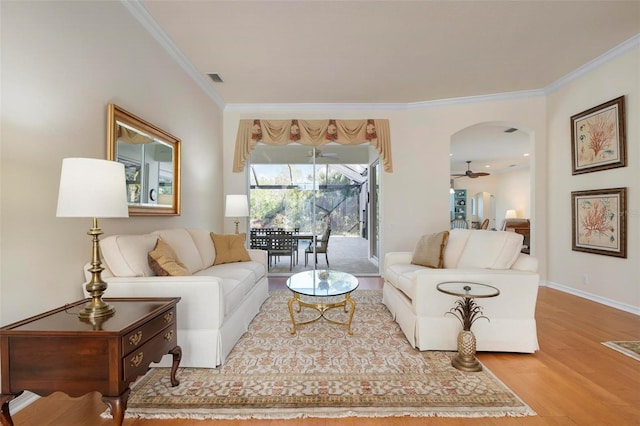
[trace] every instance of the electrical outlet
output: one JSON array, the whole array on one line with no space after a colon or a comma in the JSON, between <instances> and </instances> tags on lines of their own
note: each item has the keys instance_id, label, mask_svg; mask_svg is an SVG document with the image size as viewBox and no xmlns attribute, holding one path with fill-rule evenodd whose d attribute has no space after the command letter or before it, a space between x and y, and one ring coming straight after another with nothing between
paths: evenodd
<instances>
[{"instance_id":1,"label":"electrical outlet","mask_svg":"<svg viewBox=\"0 0 640 426\"><path fill-rule=\"evenodd\" d=\"M589 281L589 278L588 274L583 274L582 277L582 281L583 285L588 285Z\"/></svg>"}]
</instances>

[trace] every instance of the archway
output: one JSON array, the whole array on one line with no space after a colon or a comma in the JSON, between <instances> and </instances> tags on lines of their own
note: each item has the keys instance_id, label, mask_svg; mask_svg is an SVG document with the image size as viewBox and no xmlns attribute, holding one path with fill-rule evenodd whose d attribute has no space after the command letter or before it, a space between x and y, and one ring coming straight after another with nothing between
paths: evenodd
<instances>
[{"instance_id":1,"label":"archway","mask_svg":"<svg viewBox=\"0 0 640 426\"><path fill-rule=\"evenodd\" d=\"M516 217L533 221L534 210L535 188L533 184L532 167L534 145L533 132L525 126L517 123L501 122L484 122L471 125L453 134L450 140L450 169L452 190L457 190L456 203L464 199L465 208L457 209L452 195L450 203L452 213L455 217L463 216L469 228L479 227L482 220L488 217L490 221L489 229L502 229L507 211L511 215L515 211Z\"/></svg>"}]
</instances>

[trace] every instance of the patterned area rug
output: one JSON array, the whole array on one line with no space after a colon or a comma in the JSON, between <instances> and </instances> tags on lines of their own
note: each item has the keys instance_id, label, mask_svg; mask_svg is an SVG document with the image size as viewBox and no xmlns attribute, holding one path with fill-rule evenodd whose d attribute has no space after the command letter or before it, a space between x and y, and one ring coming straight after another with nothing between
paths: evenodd
<instances>
[{"instance_id":1,"label":"patterned area rug","mask_svg":"<svg viewBox=\"0 0 640 426\"><path fill-rule=\"evenodd\" d=\"M411 347L386 308L381 303L381 292L369 290L355 291L352 296L357 303L352 329L353 335L349 336L344 328L323 320L300 327L296 335L291 335L291 322L287 306L291 293L287 290L273 292L223 365L217 369L180 368L177 374L181 384L174 388L170 387L168 369L154 368L136 383L131 393L126 417L210 419L226 419L323 417L328 418L354 416L371 417L416 416L477 417L526 416L536 414L488 370L472 373L458 371L449 364L454 353L436 352L420 352ZM330 311L334 320L340 320L345 314L341 308ZM298 316L310 319L312 310L304 308Z\"/></svg>"},{"instance_id":2,"label":"patterned area rug","mask_svg":"<svg viewBox=\"0 0 640 426\"><path fill-rule=\"evenodd\" d=\"M640 361L640 341L607 341L602 344L620 352L639 361Z\"/></svg>"}]
</instances>

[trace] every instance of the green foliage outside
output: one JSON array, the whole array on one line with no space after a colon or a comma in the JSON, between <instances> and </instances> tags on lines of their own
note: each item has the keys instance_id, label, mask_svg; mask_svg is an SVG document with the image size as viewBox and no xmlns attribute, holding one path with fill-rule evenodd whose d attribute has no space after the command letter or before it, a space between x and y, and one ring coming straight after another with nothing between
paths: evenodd
<instances>
[{"instance_id":1,"label":"green foliage outside","mask_svg":"<svg viewBox=\"0 0 640 426\"><path fill-rule=\"evenodd\" d=\"M328 168L320 167L316 175L320 187L314 191L312 186L313 176L309 174L304 174L308 167L303 169L291 164L288 168L282 168L282 172L275 176L262 175L258 177L260 186L271 185L282 185L279 189L252 187L250 194L251 204L251 228L270 228L274 227L289 229L299 228L301 232L312 232L321 233L329 222L333 235L359 235L360 186L341 173L329 170L329 176L324 172ZM314 216L314 201L316 227L313 231Z\"/></svg>"}]
</instances>

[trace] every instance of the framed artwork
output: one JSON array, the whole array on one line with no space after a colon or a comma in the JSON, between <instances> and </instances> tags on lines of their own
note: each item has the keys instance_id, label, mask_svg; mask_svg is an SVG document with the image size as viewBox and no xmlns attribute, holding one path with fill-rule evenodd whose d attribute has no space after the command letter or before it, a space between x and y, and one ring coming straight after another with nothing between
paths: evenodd
<instances>
[{"instance_id":1,"label":"framed artwork","mask_svg":"<svg viewBox=\"0 0 640 426\"><path fill-rule=\"evenodd\" d=\"M620 188L604 189L572 192L572 250L611 256L626 258L626 247L627 243L626 230L627 188Z\"/></svg>"},{"instance_id":2,"label":"framed artwork","mask_svg":"<svg viewBox=\"0 0 640 426\"><path fill-rule=\"evenodd\" d=\"M580 113L571 117L572 155L572 173L573 175L627 166L625 128L625 107L624 96L617 98Z\"/></svg>"}]
</instances>

